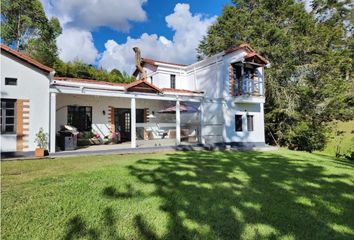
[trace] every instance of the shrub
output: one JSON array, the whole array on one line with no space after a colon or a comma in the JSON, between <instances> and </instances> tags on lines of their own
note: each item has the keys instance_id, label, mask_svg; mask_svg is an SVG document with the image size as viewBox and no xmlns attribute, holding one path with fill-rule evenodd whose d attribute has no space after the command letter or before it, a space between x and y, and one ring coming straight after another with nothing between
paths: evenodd
<instances>
[{"instance_id":1,"label":"shrub","mask_svg":"<svg viewBox=\"0 0 354 240\"><path fill-rule=\"evenodd\" d=\"M325 147L326 141L326 130L324 127L320 126L311 125L306 122L301 122L295 126L293 130L290 134L290 138L289 149L295 150L306 151L311 152L315 150L321 150Z\"/></svg>"},{"instance_id":2,"label":"shrub","mask_svg":"<svg viewBox=\"0 0 354 240\"><path fill-rule=\"evenodd\" d=\"M47 149L48 143L48 137L46 133L45 133L43 128L40 128L39 132L36 134L35 143L37 144L38 148Z\"/></svg>"}]
</instances>

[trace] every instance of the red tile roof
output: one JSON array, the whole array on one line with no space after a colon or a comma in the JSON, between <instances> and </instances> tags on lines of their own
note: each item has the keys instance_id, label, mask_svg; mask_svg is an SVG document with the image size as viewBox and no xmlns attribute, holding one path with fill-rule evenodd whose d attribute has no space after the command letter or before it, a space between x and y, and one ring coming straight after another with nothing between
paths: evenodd
<instances>
[{"instance_id":1,"label":"red tile roof","mask_svg":"<svg viewBox=\"0 0 354 240\"><path fill-rule=\"evenodd\" d=\"M142 62L145 63L147 63L153 65L157 65L159 63L172 65L184 67L189 65L183 64L174 63L168 62L160 61L152 59L146 58L142 58Z\"/></svg>"},{"instance_id":2,"label":"red tile roof","mask_svg":"<svg viewBox=\"0 0 354 240\"><path fill-rule=\"evenodd\" d=\"M225 51L225 55L236 51L240 49L247 49L245 50L249 52L253 52L255 51L250 45L246 43L242 43L242 44L230 48Z\"/></svg>"},{"instance_id":3,"label":"red tile roof","mask_svg":"<svg viewBox=\"0 0 354 240\"><path fill-rule=\"evenodd\" d=\"M54 69L44 65L37 61L25 54L19 52L3 44L0 44L1 51L4 51L11 55L16 57L21 60L30 64L45 72L47 72L49 73L54 71Z\"/></svg>"},{"instance_id":4,"label":"red tile roof","mask_svg":"<svg viewBox=\"0 0 354 240\"><path fill-rule=\"evenodd\" d=\"M164 92L168 92L183 93L198 94L202 94L203 92L194 91L182 89L179 89L165 88L160 89Z\"/></svg>"},{"instance_id":5,"label":"red tile roof","mask_svg":"<svg viewBox=\"0 0 354 240\"><path fill-rule=\"evenodd\" d=\"M249 53L245 56L245 60L246 59L254 57L257 57L265 64L269 63L267 62L269 61L256 52L251 52Z\"/></svg>"},{"instance_id":6,"label":"red tile roof","mask_svg":"<svg viewBox=\"0 0 354 240\"><path fill-rule=\"evenodd\" d=\"M190 90L181 89L163 88L161 89L154 85L146 81L142 80L137 80L131 83L115 83L90 79L84 79L65 77L54 77L53 80L63 81L70 82L85 83L101 85L116 86L120 86L125 87L126 91L127 90L136 86L142 83L146 84L147 85L157 91L161 93L167 92L172 93L176 93L197 94L202 94L203 92L192 91Z\"/></svg>"},{"instance_id":7,"label":"red tile roof","mask_svg":"<svg viewBox=\"0 0 354 240\"><path fill-rule=\"evenodd\" d=\"M53 80L63 81L70 82L86 83L91 84L103 85L116 86L123 86L123 87L127 85L128 84L122 83L115 83L104 81L95 80L91 79L82 79L78 78L62 77L54 77Z\"/></svg>"},{"instance_id":8,"label":"red tile roof","mask_svg":"<svg viewBox=\"0 0 354 240\"><path fill-rule=\"evenodd\" d=\"M133 88L141 84L145 84L149 87L153 89L158 92L162 93L161 89L154 85L144 80L137 80L133 82L125 86L127 87L125 87L127 91L128 90L131 88Z\"/></svg>"}]
</instances>

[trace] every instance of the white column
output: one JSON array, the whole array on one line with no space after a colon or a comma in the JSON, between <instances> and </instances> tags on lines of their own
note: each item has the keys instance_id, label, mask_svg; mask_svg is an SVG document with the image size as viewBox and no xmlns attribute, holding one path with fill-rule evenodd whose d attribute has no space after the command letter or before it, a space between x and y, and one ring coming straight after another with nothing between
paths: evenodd
<instances>
[{"instance_id":1,"label":"white column","mask_svg":"<svg viewBox=\"0 0 354 240\"><path fill-rule=\"evenodd\" d=\"M181 136L180 119L180 102L178 99L176 102L176 145L180 145L181 143Z\"/></svg>"},{"instance_id":2,"label":"white column","mask_svg":"<svg viewBox=\"0 0 354 240\"><path fill-rule=\"evenodd\" d=\"M49 149L50 153L55 153L56 149L56 93L50 93L50 131L49 136L50 134L49 145Z\"/></svg>"},{"instance_id":3,"label":"white column","mask_svg":"<svg viewBox=\"0 0 354 240\"><path fill-rule=\"evenodd\" d=\"M199 142L203 144L205 144L205 140L203 135L204 121L204 102L203 100L200 104L200 140Z\"/></svg>"},{"instance_id":4,"label":"white column","mask_svg":"<svg viewBox=\"0 0 354 240\"><path fill-rule=\"evenodd\" d=\"M131 148L136 148L136 100L134 96L132 99L131 97Z\"/></svg>"}]
</instances>

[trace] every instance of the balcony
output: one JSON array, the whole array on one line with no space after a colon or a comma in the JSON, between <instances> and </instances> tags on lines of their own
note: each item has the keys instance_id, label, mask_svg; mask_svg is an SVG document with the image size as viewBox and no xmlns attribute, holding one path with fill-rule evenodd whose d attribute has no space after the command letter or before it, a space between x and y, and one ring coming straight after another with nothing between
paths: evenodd
<instances>
[{"instance_id":1,"label":"balcony","mask_svg":"<svg viewBox=\"0 0 354 240\"><path fill-rule=\"evenodd\" d=\"M264 92L264 84L263 77L255 74L251 77L247 74L244 74L240 79L236 80L235 84L235 88L236 102L254 103L253 102L261 103L265 101Z\"/></svg>"}]
</instances>

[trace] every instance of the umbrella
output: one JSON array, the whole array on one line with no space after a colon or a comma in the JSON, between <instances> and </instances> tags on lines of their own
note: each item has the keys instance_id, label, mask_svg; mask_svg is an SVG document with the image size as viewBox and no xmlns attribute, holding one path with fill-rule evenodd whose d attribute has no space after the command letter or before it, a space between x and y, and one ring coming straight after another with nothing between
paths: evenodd
<instances>
[{"instance_id":1,"label":"umbrella","mask_svg":"<svg viewBox=\"0 0 354 240\"><path fill-rule=\"evenodd\" d=\"M197 108L194 107L189 105L186 105L182 103L180 105L180 112L183 113L193 113L198 112ZM158 111L158 113L176 113L176 106L172 106L165 109L161 109L163 110Z\"/></svg>"}]
</instances>

